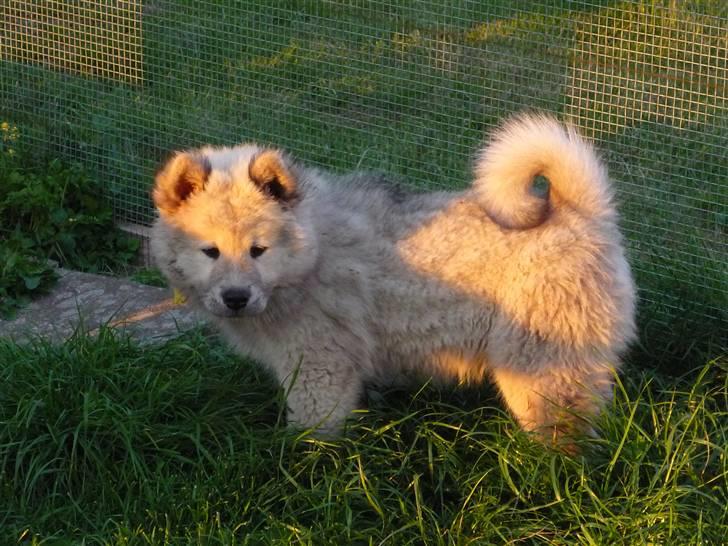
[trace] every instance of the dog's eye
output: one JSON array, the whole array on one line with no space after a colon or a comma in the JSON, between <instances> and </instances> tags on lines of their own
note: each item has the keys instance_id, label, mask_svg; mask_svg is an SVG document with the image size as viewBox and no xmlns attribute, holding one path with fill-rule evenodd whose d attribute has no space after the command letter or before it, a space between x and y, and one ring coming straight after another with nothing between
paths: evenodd
<instances>
[{"instance_id":1,"label":"dog's eye","mask_svg":"<svg viewBox=\"0 0 728 546\"><path fill-rule=\"evenodd\" d=\"M219 257L220 253L219 249L216 247L210 247L206 248L203 248L202 251L203 253L212 259L216 259Z\"/></svg>"},{"instance_id":2,"label":"dog's eye","mask_svg":"<svg viewBox=\"0 0 728 546\"><path fill-rule=\"evenodd\" d=\"M257 245L253 245L250 249L250 256L255 259L262 255L267 249L267 247Z\"/></svg>"}]
</instances>

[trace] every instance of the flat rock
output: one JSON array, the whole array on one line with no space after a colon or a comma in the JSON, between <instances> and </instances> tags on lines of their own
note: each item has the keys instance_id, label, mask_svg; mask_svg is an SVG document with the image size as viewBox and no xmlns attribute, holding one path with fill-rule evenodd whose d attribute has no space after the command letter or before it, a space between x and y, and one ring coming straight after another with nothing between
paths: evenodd
<instances>
[{"instance_id":1,"label":"flat rock","mask_svg":"<svg viewBox=\"0 0 728 546\"><path fill-rule=\"evenodd\" d=\"M33 300L31 304L19 311L13 320L0 320L0 337L12 339L16 341L38 338L54 341L64 341L80 328L91 333L97 331L100 326L104 325L128 332L135 339L143 343L157 342L169 338L202 323L188 305L173 303L171 289L154 287L134 282L127 279L59 269L59 280L49 294Z\"/></svg>"}]
</instances>

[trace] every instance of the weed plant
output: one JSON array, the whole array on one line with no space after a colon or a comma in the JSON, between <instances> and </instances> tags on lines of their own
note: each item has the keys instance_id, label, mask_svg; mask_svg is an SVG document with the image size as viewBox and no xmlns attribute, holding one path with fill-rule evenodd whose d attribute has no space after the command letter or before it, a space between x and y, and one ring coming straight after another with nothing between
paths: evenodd
<instances>
[{"instance_id":1,"label":"weed plant","mask_svg":"<svg viewBox=\"0 0 728 546\"><path fill-rule=\"evenodd\" d=\"M112 208L104 196L103 188L78 166L55 160L38 164L31 160L31 151L20 141L17 129L3 122L0 144L0 316L9 316L34 295L48 290L55 278L53 262L60 266L94 272L115 272L128 265L135 255L139 245L138 240L126 235L114 226Z\"/></svg>"}]
</instances>

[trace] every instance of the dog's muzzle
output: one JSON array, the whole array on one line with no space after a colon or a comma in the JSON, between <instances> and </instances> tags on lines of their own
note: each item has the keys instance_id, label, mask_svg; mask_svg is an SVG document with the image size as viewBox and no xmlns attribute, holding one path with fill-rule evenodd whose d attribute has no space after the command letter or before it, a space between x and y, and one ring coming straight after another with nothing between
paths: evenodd
<instances>
[{"instance_id":1,"label":"dog's muzzle","mask_svg":"<svg viewBox=\"0 0 728 546\"><path fill-rule=\"evenodd\" d=\"M245 308L249 301L251 296L250 290L245 288L230 288L221 293L222 300L226 307L235 312L237 312Z\"/></svg>"}]
</instances>

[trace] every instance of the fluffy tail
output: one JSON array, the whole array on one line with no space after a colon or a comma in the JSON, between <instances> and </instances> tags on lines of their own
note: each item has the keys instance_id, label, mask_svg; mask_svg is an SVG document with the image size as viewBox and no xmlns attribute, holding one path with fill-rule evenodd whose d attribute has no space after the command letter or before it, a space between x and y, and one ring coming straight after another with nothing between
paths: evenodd
<instances>
[{"instance_id":1,"label":"fluffy tail","mask_svg":"<svg viewBox=\"0 0 728 546\"><path fill-rule=\"evenodd\" d=\"M607 173L591 145L581 138L572 127L566 127L547 115L531 115L514 117L496 131L476 162L474 189L489 215L498 223L506 228L525 229L534 227L544 222L552 210L565 205L586 216L614 220L615 216ZM549 195L545 199L534 194L533 187L534 178L540 174L549 181Z\"/></svg>"}]
</instances>

